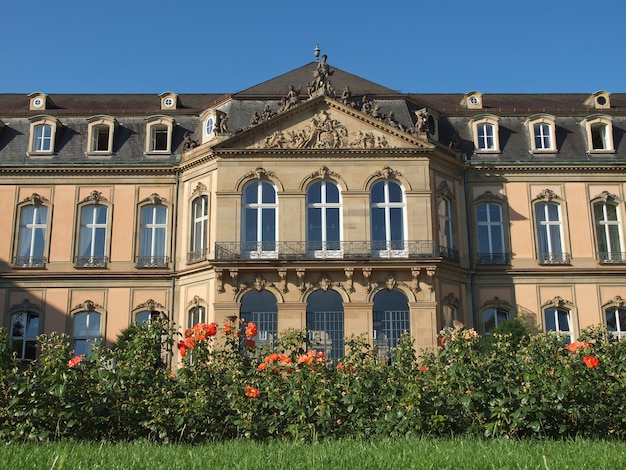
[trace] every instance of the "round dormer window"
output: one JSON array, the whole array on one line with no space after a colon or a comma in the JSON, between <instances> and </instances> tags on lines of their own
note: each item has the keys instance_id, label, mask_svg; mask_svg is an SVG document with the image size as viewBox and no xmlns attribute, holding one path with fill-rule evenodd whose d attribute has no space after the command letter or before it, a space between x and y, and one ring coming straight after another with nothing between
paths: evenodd
<instances>
[{"instance_id":1,"label":"round dormer window","mask_svg":"<svg viewBox=\"0 0 626 470\"><path fill-rule=\"evenodd\" d=\"M209 117L206 122L206 124L205 131L207 136L211 135L213 133L214 125L214 119L213 117Z\"/></svg>"},{"instance_id":2,"label":"round dormer window","mask_svg":"<svg viewBox=\"0 0 626 470\"><path fill-rule=\"evenodd\" d=\"M39 108L43 106L43 99L41 98L35 98L33 101L33 106L37 108Z\"/></svg>"},{"instance_id":3,"label":"round dormer window","mask_svg":"<svg viewBox=\"0 0 626 470\"><path fill-rule=\"evenodd\" d=\"M474 96L473 96L469 98L469 100L470 104L475 106L479 104L479 100L478 97Z\"/></svg>"},{"instance_id":4,"label":"round dormer window","mask_svg":"<svg viewBox=\"0 0 626 470\"><path fill-rule=\"evenodd\" d=\"M169 108L173 107L174 103L174 102L173 98L169 97L168 97L164 99L164 106L168 108Z\"/></svg>"}]
</instances>

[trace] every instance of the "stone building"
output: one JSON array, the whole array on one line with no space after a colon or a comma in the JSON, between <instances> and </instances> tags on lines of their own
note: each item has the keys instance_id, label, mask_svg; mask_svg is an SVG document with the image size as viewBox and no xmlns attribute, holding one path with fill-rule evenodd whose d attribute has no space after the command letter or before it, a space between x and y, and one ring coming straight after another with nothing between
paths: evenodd
<instances>
[{"instance_id":1,"label":"stone building","mask_svg":"<svg viewBox=\"0 0 626 470\"><path fill-rule=\"evenodd\" d=\"M382 357L388 355L404 330L410 332L418 349L435 346L438 332L456 320L485 333L518 313L544 330L555 330L574 340L583 327L604 322L616 335L626 331L626 258L623 235L626 146L622 143L626 121L626 94L481 94L403 94L328 65L326 57L234 94L90 95L0 94L0 200L6 212L0 225L0 312L16 353L27 360L36 357L36 335L56 331L70 333L76 353L88 353L93 338L110 344L125 326L161 315L181 327L238 316L259 325L258 342L269 345L286 328L309 328L312 344L336 360L344 354L344 338L363 332Z\"/></svg>"}]
</instances>

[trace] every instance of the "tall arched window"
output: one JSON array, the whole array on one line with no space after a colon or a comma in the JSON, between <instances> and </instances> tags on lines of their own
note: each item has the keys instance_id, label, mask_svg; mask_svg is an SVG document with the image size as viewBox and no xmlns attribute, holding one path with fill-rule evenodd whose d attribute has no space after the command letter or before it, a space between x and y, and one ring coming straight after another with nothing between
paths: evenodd
<instances>
[{"instance_id":1,"label":"tall arched window","mask_svg":"<svg viewBox=\"0 0 626 470\"><path fill-rule=\"evenodd\" d=\"M535 211L537 230L538 256L540 263L549 264L561 264L570 260L565 260L563 245L563 236L560 209L560 205L552 202L543 202L535 205Z\"/></svg>"},{"instance_id":2,"label":"tall arched window","mask_svg":"<svg viewBox=\"0 0 626 470\"><path fill-rule=\"evenodd\" d=\"M246 185L243 191L243 199L242 222L243 238L242 254L251 258L275 258L277 250L277 204L276 191L273 185L266 181L255 181Z\"/></svg>"},{"instance_id":3,"label":"tall arched window","mask_svg":"<svg viewBox=\"0 0 626 470\"><path fill-rule=\"evenodd\" d=\"M545 330L549 332L556 332L563 336L568 344L574 340L574 333L570 310L558 307L549 307L544 310Z\"/></svg>"},{"instance_id":4,"label":"tall arched window","mask_svg":"<svg viewBox=\"0 0 626 470\"><path fill-rule=\"evenodd\" d=\"M502 208L499 204L491 203L481 203L476 205L477 240L478 244L478 259L480 264L502 264L507 261L504 244L504 235L502 213Z\"/></svg>"},{"instance_id":5,"label":"tall arched window","mask_svg":"<svg viewBox=\"0 0 626 470\"><path fill-rule=\"evenodd\" d=\"M208 245L208 196L203 195L194 199L191 206L192 212L192 236L190 246L191 249L188 255L188 260L193 261L205 259Z\"/></svg>"},{"instance_id":6,"label":"tall arched window","mask_svg":"<svg viewBox=\"0 0 626 470\"><path fill-rule=\"evenodd\" d=\"M81 206L80 211L80 219L79 236L76 265L82 267L102 267L106 266L108 259L106 255L107 245L108 221L108 206L100 204L90 204Z\"/></svg>"},{"instance_id":7,"label":"tall arched window","mask_svg":"<svg viewBox=\"0 0 626 470\"><path fill-rule=\"evenodd\" d=\"M206 317L206 311L205 307L200 305L196 305L189 309L188 311L187 324L187 328L190 328L199 323L206 323L207 318Z\"/></svg>"},{"instance_id":8,"label":"tall arched window","mask_svg":"<svg viewBox=\"0 0 626 470\"><path fill-rule=\"evenodd\" d=\"M407 252L405 241L405 206L402 188L396 182L385 180L375 183L372 187L370 194L371 220L371 231L372 251L375 256L382 257L393 257L406 256Z\"/></svg>"},{"instance_id":9,"label":"tall arched window","mask_svg":"<svg viewBox=\"0 0 626 470\"><path fill-rule=\"evenodd\" d=\"M380 358L390 359L393 348L397 347L400 338L403 333L410 333L410 316L409 312L408 301L404 293L397 290L385 290L378 291L374 298L373 311L373 342Z\"/></svg>"},{"instance_id":10,"label":"tall arched window","mask_svg":"<svg viewBox=\"0 0 626 470\"><path fill-rule=\"evenodd\" d=\"M168 211L165 205L158 203L146 204L140 208L140 228L139 255L137 265L143 267L166 267L168 262L167 253Z\"/></svg>"},{"instance_id":11,"label":"tall arched window","mask_svg":"<svg viewBox=\"0 0 626 470\"><path fill-rule=\"evenodd\" d=\"M598 257L601 262L606 263L622 263L626 261L621 230L621 225L618 206L612 199L606 201L602 200L598 201L593 204L593 214L597 243Z\"/></svg>"},{"instance_id":12,"label":"tall arched window","mask_svg":"<svg viewBox=\"0 0 626 470\"><path fill-rule=\"evenodd\" d=\"M329 359L334 360L344 357L344 314L342 298L337 292L330 290L317 290L310 295L307 300L306 325L309 335L310 344L311 348L325 353Z\"/></svg>"},{"instance_id":13,"label":"tall arched window","mask_svg":"<svg viewBox=\"0 0 626 470\"><path fill-rule=\"evenodd\" d=\"M257 342L257 346L263 346L271 350L278 333L278 313L276 299L272 293L265 290L258 291L254 290L245 294L242 299L240 310L240 318L248 323L253 321L257 326L257 335L252 339Z\"/></svg>"},{"instance_id":14,"label":"tall arched window","mask_svg":"<svg viewBox=\"0 0 626 470\"><path fill-rule=\"evenodd\" d=\"M48 217L48 206L36 203L21 206L19 213L19 226L17 246L17 251L14 261L14 265L20 267L43 267L46 262L46 256Z\"/></svg>"},{"instance_id":15,"label":"tall arched window","mask_svg":"<svg viewBox=\"0 0 626 470\"><path fill-rule=\"evenodd\" d=\"M307 191L307 251L310 256L322 258L341 256L341 201L339 188L335 183L325 180L320 180L310 185Z\"/></svg>"}]
</instances>

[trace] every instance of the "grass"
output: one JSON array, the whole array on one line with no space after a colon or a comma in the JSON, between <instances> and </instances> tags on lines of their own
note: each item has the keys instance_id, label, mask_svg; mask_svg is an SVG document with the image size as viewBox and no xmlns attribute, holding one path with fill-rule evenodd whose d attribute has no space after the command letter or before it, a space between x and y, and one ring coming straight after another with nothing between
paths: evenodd
<instances>
[{"instance_id":1,"label":"grass","mask_svg":"<svg viewBox=\"0 0 626 470\"><path fill-rule=\"evenodd\" d=\"M203 468L220 469L292 469L296 468L335 469L492 469L608 469L621 468L626 460L626 442L578 440L566 441L534 441L484 440L473 438L439 439L428 438L416 438L403 440L353 441L343 440L314 443L278 442L262 443L239 441L192 446L155 444L144 442L108 444L70 442L35 444L6 444L0 447L0 468L41 469L166 469L170 470Z\"/></svg>"}]
</instances>

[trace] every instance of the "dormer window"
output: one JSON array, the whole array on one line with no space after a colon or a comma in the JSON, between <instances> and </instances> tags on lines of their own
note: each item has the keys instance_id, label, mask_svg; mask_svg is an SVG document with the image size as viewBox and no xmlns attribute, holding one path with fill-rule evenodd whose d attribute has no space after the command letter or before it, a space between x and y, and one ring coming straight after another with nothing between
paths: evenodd
<instances>
[{"instance_id":1,"label":"dormer window","mask_svg":"<svg viewBox=\"0 0 626 470\"><path fill-rule=\"evenodd\" d=\"M587 98L583 104L588 107L592 107L599 110L604 109L611 109L610 98L610 94L605 91L598 91Z\"/></svg>"},{"instance_id":2,"label":"dormer window","mask_svg":"<svg viewBox=\"0 0 626 470\"><path fill-rule=\"evenodd\" d=\"M117 125L117 121L113 118L109 116L95 116L88 119L89 123L88 128L88 144L87 155L110 155L113 151L113 146L114 130Z\"/></svg>"},{"instance_id":3,"label":"dormer window","mask_svg":"<svg viewBox=\"0 0 626 470\"><path fill-rule=\"evenodd\" d=\"M490 115L483 115L473 118L470 122L474 139L474 145L477 152L499 152L499 140L498 117Z\"/></svg>"},{"instance_id":4,"label":"dormer window","mask_svg":"<svg viewBox=\"0 0 626 470\"><path fill-rule=\"evenodd\" d=\"M54 152L56 131L59 123L53 116L34 116L31 120L30 131L29 154L34 155L52 155Z\"/></svg>"},{"instance_id":5,"label":"dormer window","mask_svg":"<svg viewBox=\"0 0 626 470\"><path fill-rule=\"evenodd\" d=\"M29 103L29 110L34 111L42 111L46 109L46 105L47 95L40 92L36 92L28 95L30 100Z\"/></svg>"},{"instance_id":6,"label":"dormer window","mask_svg":"<svg viewBox=\"0 0 626 470\"><path fill-rule=\"evenodd\" d=\"M556 152L555 131L555 120L554 116L548 115L537 115L529 117L526 121L526 123L530 137L531 151L535 153L547 153Z\"/></svg>"},{"instance_id":7,"label":"dormer window","mask_svg":"<svg viewBox=\"0 0 626 470\"><path fill-rule=\"evenodd\" d=\"M603 115L593 115L595 116L590 116L581 123L584 130L587 144L587 149L589 153L610 153L614 151L612 121L611 116Z\"/></svg>"},{"instance_id":8,"label":"dormer window","mask_svg":"<svg viewBox=\"0 0 626 470\"><path fill-rule=\"evenodd\" d=\"M172 118L165 116L154 116L147 119L146 148L146 154L171 154L171 147L172 135L175 122Z\"/></svg>"},{"instance_id":9,"label":"dormer window","mask_svg":"<svg viewBox=\"0 0 626 470\"><path fill-rule=\"evenodd\" d=\"M468 109L483 109L482 98L482 93L476 91L472 91L464 95L463 99L462 99L460 104Z\"/></svg>"},{"instance_id":10,"label":"dormer window","mask_svg":"<svg viewBox=\"0 0 626 470\"><path fill-rule=\"evenodd\" d=\"M161 104L161 110L173 110L177 109L178 95L172 92L164 92L159 95Z\"/></svg>"}]
</instances>

